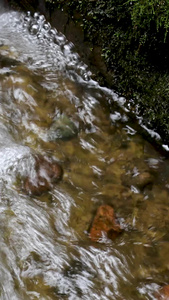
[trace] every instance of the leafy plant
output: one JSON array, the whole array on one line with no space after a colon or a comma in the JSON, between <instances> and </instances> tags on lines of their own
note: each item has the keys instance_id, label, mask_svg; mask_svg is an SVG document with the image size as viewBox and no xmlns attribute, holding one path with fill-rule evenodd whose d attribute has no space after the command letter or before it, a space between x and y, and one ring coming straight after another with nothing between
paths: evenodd
<instances>
[{"instance_id":1,"label":"leafy plant","mask_svg":"<svg viewBox=\"0 0 169 300\"><path fill-rule=\"evenodd\" d=\"M132 23L134 28L137 35L145 35L146 32L151 32L151 30L157 31L157 32L162 29L164 42L165 42L168 34L169 24L169 1L167 0L150 0L148 1L144 0L138 1L140 0L135 0L131 1L126 2L130 7Z\"/></svg>"}]
</instances>

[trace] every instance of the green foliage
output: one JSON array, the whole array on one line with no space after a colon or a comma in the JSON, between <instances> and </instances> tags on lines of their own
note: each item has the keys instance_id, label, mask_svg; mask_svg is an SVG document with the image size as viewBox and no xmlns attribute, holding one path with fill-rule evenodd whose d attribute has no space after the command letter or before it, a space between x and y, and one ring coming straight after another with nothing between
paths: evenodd
<instances>
[{"instance_id":1,"label":"green foliage","mask_svg":"<svg viewBox=\"0 0 169 300\"><path fill-rule=\"evenodd\" d=\"M131 9L131 17L134 30L137 35L144 36L148 37L148 32L150 33L154 26L154 31L157 30L157 32L162 29L164 42L165 41L168 33L169 25L169 1L167 0L150 0L148 1L144 0L138 1L140 0L136 0L132 1L128 1L127 3L131 6L130 11Z\"/></svg>"},{"instance_id":2,"label":"green foliage","mask_svg":"<svg viewBox=\"0 0 169 300\"><path fill-rule=\"evenodd\" d=\"M108 71L114 74L113 80L110 86L116 89L119 93L123 94L126 98L135 100L135 104L139 104L140 113L144 116L144 119L150 127L155 128L163 136L164 140L169 141L169 51L169 0L80 0L46 0L52 4L67 11L70 17L82 26L85 37L93 45L98 45L102 47L102 56L106 64Z\"/></svg>"}]
</instances>

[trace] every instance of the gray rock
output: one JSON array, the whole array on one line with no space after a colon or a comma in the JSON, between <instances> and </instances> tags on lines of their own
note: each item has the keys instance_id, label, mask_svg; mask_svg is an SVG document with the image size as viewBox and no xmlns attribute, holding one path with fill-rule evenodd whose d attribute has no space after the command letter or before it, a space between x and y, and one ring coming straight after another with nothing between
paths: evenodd
<instances>
[{"instance_id":1,"label":"gray rock","mask_svg":"<svg viewBox=\"0 0 169 300\"><path fill-rule=\"evenodd\" d=\"M74 123L65 115L63 114L56 118L52 125L51 126L48 133L48 140L50 141L54 141L58 139L60 139L67 140L72 138L76 136L78 132L78 130Z\"/></svg>"}]
</instances>

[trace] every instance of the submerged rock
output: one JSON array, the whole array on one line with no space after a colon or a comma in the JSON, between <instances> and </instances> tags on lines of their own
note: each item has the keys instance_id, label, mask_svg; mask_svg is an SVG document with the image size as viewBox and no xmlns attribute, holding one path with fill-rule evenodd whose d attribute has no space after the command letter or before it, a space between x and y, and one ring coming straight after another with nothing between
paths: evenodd
<instances>
[{"instance_id":1,"label":"submerged rock","mask_svg":"<svg viewBox=\"0 0 169 300\"><path fill-rule=\"evenodd\" d=\"M143 189L148 185L152 184L154 179L153 177L149 172L145 171L146 172L143 172L134 177L133 180L134 185L138 186L141 189Z\"/></svg>"},{"instance_id":2,"label":"submerged rock","mask_svg":"<svg viewBox=\"0 0 169 300\"><path fill-rule=\"evenodd\" d=\"M97 210L96 215L92 223L89 234L90 238L94 241L98 241L102 238L103 234L106 234L108 238L113 240L115 238L122 232L122 230L119 224L117 224L116 219L114 212L114 210L111 206L107 205L101 205Z\"/></svg>"},{"instance_id":3,"label":"submerged rock","mask_svg":"<svg viewBox=\"0 0 169 300\"><path fill-rule=\"evenodd\" d=\"M8 68L19 65L20 63L20 62L12 58L4 56L5 55L0 54L0 68Z\"/></svg>"},{"instance_id":4,"label":"submerged rock","mask_svg":"<svg viewBox=\"0 0 169 300\"><path fill-rule=\"evenodd\" d=\"M63 172L61 166L55 162L55 163L50 162L48 161L40 155L39 155L35 157L35 173L33 177L32 178L28 176L24 181L23 188L28 194L35 195L40 195L45 192L49 191L52 187L52 184L60 180L62 177Z\"/></svg>"},{"instance_id":5,"label":"submerged rock","mask_svg":"<svg viewBox=\"0 0 169 300\"><path fill-rule=\"evenodd\" d=\"M48 133L48 140L53 141L58 140L56 139L61 139L66 140L70 139L77 135L78 131L76 126L75 125L67 116L63 114L55 119L55 120L51 126Z\"/></svg>"},{"instance_id":6,"label":"submerged rock","mask_svg":"<svg viewBox=\"0 0 169 300\"><path fill-rule=\"evenodd\" d=\"M165 286L159 290L158 295L156 295L156 299L159 300L169 300L169 285L167 285Z\"/></svg>"},{"instance_id":7,"label":"submerged rock","mask_svg":"<svg viewBox=\"0 0 169 300\"><path fill-rule=\"evenodd\" d=\"M24 191L29 194L39 195L51 189L53 184L62 178L62 168L58 163L54 162L53 163L41 155L34 152L30 147L17 144L9 133L4 124L0 124L0 183L0 187L3 187L6 182L11 187L15 184Z\"/></svg>"},{"instance_id":8,"label":"submerged rock","mask_svg":"<svg viewBox=\"0 0 169 300\"><path fill-rule=\"evenodd\" d=\"M149 174L151 173L147 171L145 171L135 174L131 174L133 173L126 175L122 175L122 183L126 186L130 187L131 185L135 186L141 190L142 190L149 185L152 185L154 181L154 179L153 175Z\"/></svg>"}]
</instances>

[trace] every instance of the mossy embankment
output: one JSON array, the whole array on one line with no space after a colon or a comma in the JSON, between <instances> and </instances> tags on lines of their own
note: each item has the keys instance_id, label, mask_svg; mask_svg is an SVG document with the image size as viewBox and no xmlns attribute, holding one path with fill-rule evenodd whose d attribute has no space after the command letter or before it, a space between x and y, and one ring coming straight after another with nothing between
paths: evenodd
<instances>
[{"instance_id":1,"label":"mossy embankment","mask_svg":"<svg viewBox=\"0 0 169 300\"><path fill-rule=\"evenodd\" d=\"M51 8L58 7L66 11L75 23L79 23L83 30L85 40L89 41L93 46L93 52L99 46L101 58L107 67L106 78L104 67L101 72L105 79L107 85L126 97L128 99L133 99L135 104L139 106L139 113L143 116L145 124L154 129L162 136L164 142L169 143L169 36L168 32L169 22L169 2L157 0L150 1L142 0L143 1L109 0L105 1L99 0L69 0L65 1L61 0L47 1Z\"/></svg>"},{"instance_id":2,"label":"mossy embankment","mask_svg":"<svg viewBox=\"0 0 169 300\"><path fill-rule=\"evenodd\" d=\"M169 0L141 0L143 1L136 0L132 1L124 0L103 0L46 0L46 8L49 13L48 16L54 19L54 12L59 9L61 14L65 13L68 17L64 21L67 28L70 22L83 31L83 40L81 43L89 43L87 56L96 73L96 78L103 84L114 89L120 94L126 97L128 101L133 98L133 109L137 106L138 113L144 118L144 123L159 133L165 143L169 144L169 36L168 32L169 24ZM80 51L84 51L83 45Z\"/></svg>"}]
</instances>

